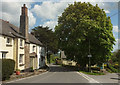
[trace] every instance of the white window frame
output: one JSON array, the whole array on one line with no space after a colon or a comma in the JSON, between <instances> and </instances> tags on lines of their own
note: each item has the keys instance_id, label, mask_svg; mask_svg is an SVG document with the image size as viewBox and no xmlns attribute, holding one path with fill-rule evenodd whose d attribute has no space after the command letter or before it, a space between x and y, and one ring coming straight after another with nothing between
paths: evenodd
<instances>
[{"instance_id":1,"label":"white window frame","mask_svg":"<svg viewBox=\"0 0 120 85\"><path fill-rule=\"evenodd\" d=\"M23 58L23 54L20 54L19 57L19 64L23 64ZM21 56L22 58L20 58Z\"/></svg>"},{"instance_id":2,"label":"white window frame","mask_svg":"<svg viewBox=\"0 0 120 85\"><path fill-rule=\"evenodd\" d=\"M8 37L7 36L6 43L7 45L11 45L12 43L12 38Z\"/></svg>"},{"instance_id":3,"label":"white window frame","mask_svg":"<svg viewBox=\"0 0 120 85\"><path fill-rule=\"evenodd\" d=\"M35 47L34 45L32 49L33 51L34 53L35 51Z\"/></svg>"}]
</instances>

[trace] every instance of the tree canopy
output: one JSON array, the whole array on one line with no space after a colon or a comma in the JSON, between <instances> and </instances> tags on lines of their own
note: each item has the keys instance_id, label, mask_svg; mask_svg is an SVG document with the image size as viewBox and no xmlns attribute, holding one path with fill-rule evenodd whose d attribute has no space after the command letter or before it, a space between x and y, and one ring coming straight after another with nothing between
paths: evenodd
<instances>
[{"instance_id":1,"label":"tree canopy","mask_svg":"<svg viewBox=\"0 0 120 85\"><path fill-rule=\"evenodd\" d=\"M111 57L112 62L114 63L119 62L120 53L120 49L116 50L118 51L113 52L113 55Z\"/></svg>"},{"instance_id":2,"label":"tree canopy","mask_svg":"<svg viewBox=\"0 0 120 85\"><path fill-rule=\"evenodd\" d=\"M74 2L74 4L70 4L64 11L61 16L59 16L58 20L58 24L55 28L55 31L57 35L59 43L59 48L64 51L68 59L72 59L76 61L77 63L86 66L84 65L88 63L88 55L91 54L92 56L91 61L92 59L92 64L100 64L104 62L105 62L107 56L111 55L111 51L113 50L113 45L115 41L115 39L112 32L112 26L110 17L107 17L105 12L104 10L99 8L98 5L94 6L89 3Z\"/></svg>"},{"instance_id":3,"label":"tree canopy","mask_svg":"<svg viewBox=\"0 0 120 85\"><path fill-rule=\"evenodd\" d=\"M42 44L46 47L47 47L47 50L53 52L54 53L58 52L57 44L58 46L57 42L57 38L54 32L50 29L48 28L50 27L46 27L38 26L39 27L34 27L36 28L32 29L32 34L34 34L36 38L40 41L41 41Z\"/></svg>"}]
</instances>

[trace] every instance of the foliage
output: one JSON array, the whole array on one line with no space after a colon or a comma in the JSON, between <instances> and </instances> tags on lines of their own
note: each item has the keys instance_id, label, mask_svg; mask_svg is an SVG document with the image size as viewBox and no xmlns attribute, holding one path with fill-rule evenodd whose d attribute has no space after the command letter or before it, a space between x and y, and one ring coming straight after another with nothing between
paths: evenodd
<instances>
[{"instance_id":1,"label":"foliage","mask_svg":"<svg viewBox=\"0 0 120 85\"><path fill-rule=\"evenodd\" d=\"M107 71L111 73L113 72L108 68L105 68L106 70Z\"/></svg>"},{"instance_id":2,"label":"foliage","mask_svg":"<svg viewBox=\"0 0 120 85\"><path fill-rule=\"evenodd\" d=\"M87 66L84 64L88 64L88 54L90 54L92 55L91 62L92 65L97 64L99 65L106 61L107 56L110 56L113 49L113 45L115 41L115 39L112 32L112 26L110 17L107 17L104 10L99 8L98 5L94 6L89 3L73 2L75 3L68 6L64 11L61 16L59 16L58 20L58 24L55 28L55 31L58 38L59 43L57 44L60 46L58 46L62 51L63 49L65 53L67 57L67 58L75 60L77 63L84 67Z\"/></svg>"},{"instance_id":3,"label":"foliage","mask_svg":"<svg viewBox=\"0 0 120 85\"><path fill-rule=\"evenodd\" d=\"M16 71L20 71L20 69L16 69Z\"/></svg>"},{"instance_id":4,"label":"foliage","mask_svg":"<svg viewBox=\"0 0 120 85\"><path fill-rule=\"evenodd\" d=\"M46 48L47 46L47 50L57 53L55 52L58 52L57 43L57 39L55 33L50 29L48 28L50 27L46 27L38 26L39 27L35 27L34 30L33 28L31 33L34 35L35 35L35 36L38 40L42 42L42 45L43 43Z\"/></svg>"},{"instance_id":5,"label":"foliage","mask_svg":"<svg viewBox=\"0 0 120 85\"><path fill-rule=\"evenodd\" d=\"M52 54L50 57L50 62L55 64L56 63L56 59L59 59L59 57Z\"/></svg>"},{"instance_id":6,"label":"foliage","mask_svg":"<svg viewBox=\"0 0 120 85\"><path fill-rule=\"evenodd\" d=\"M15 65L15 61L11 59L2 59L2 80L6 80L10 78L10 75L12 75L14 71ZM1 60L0 59L0 61L1 61Z\"/></svg>"},{"instance_id":7,"label":"foliage","mask_svg":"<svg viewBox=\"0 0 120 85\"><path fill-rule=\"evenodd\" d=\"M29 71L31 72L35 72L34 71L33 67L30 67Z\"/></svg>"},{"instance_id":8,"label":"foliage","mask_svg":"<svg viewBox=\"0 0 120 85\"><path fill-rule=\"evenodd\" d=\"M113 67L113 66L109 64L108 67L111 71L117 73L118 71L119 70Z\"/></svg>"},{"instance_id":9,"label":"foliage","mask_svg":"<svg viewBox=\"0 0 120 85\"><path fill-rule=\"evenodd\" d=\"M112 62L114 63L119 62L120 50L117 50L116 53L115 51L111 57Z\"/></svg>"}]
</instances>

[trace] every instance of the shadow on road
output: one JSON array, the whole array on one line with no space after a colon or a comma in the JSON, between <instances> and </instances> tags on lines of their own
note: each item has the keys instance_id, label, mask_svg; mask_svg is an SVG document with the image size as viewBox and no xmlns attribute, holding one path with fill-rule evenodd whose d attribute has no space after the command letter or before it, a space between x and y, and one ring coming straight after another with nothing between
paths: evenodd
<instances>
[{"instance_id":1,"label":"shadow on road","mask_svg":"<svg viewBox=\"0 0 120 85\"><path fill-rule=\"evenodd\" d=\"M120 80L120 78L109 78L111 79Z\"/></svg>"},{"instance_id":2,"label":"shadow on road","mask_svg":"<svg viewBox=\"0 0 120 85\"><path fill-rule=\"evenodd\" d=\"M78 70L74 67L65 67L58 65L53 65L49 66L50 68L49 72L73 72Z\"/></svg>"}]
</instances>

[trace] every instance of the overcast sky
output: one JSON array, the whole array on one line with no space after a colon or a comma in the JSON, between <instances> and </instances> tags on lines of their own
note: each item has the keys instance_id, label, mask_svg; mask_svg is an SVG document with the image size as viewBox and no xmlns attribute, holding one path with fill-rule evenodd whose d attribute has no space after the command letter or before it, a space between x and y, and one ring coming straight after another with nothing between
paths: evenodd
<instances>
[{"instance_id":1,"label":"overcast sky","mask_svg":"<svg viewBox=\"0 0 120 85\"><path fill-rule=\"evenodd\" d=\"M2 6L0 10L0 19L2 19L6 20L15 25L18 27L19 27L20 22L19 22L20 20L21 8L25 3L28 8L29 24L29 31L33 28L40 25L43 26L49 26L54 32L54 28L56 24L57 26L58 15L59 17L67 6L68 8L68 4L73 4L74 2L75 1L88 2L89 0L3 0L0 6ZM116 3L120 0L105 0L103 3L102 0L91 0L90 4L94 5L98 4L98 6L102 9L104 9L107 15L111 17L111 21L113 25L113 33L116 40L117 41L115 46L114 47L114 52L117 48L118 50L118 42L120 39L118 39L118 31L119 33L118 26L118 3ZM23 2L20 2L21 1Z\"/></svg>"}]
</instances>

